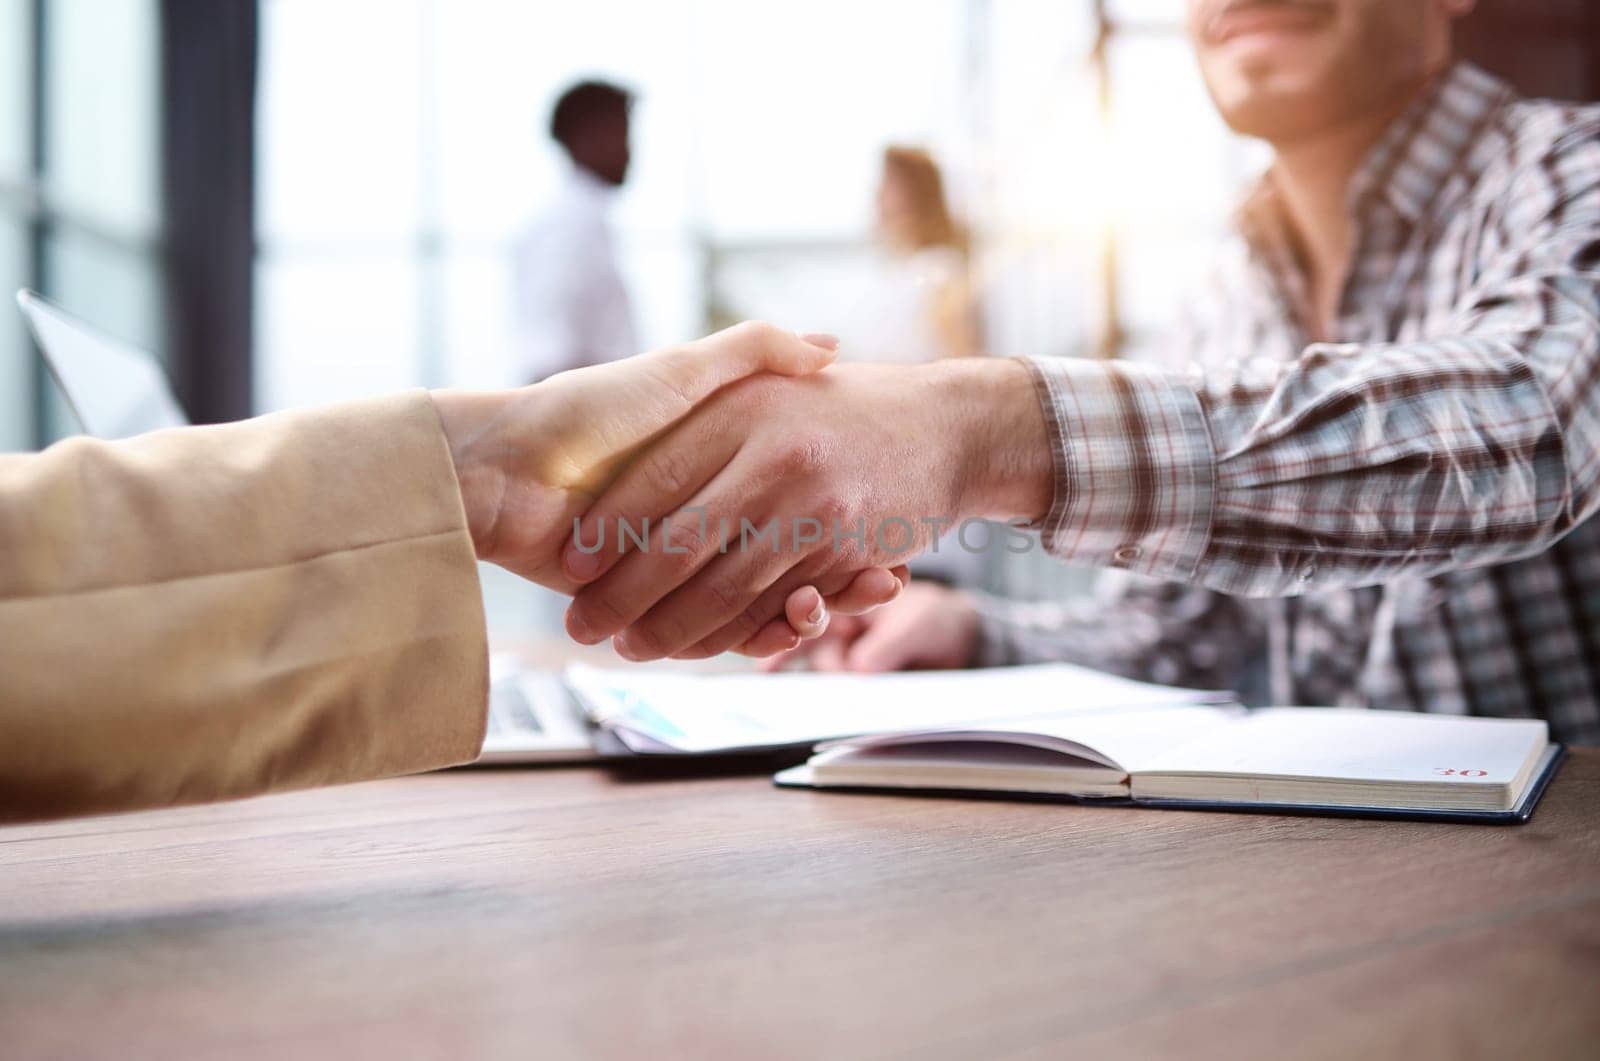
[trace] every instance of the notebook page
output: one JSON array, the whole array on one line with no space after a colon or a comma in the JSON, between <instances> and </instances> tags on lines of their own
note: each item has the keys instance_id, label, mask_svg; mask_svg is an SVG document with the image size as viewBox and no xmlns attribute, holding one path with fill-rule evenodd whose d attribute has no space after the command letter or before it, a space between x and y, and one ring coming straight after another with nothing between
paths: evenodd
<instances>
[{"instance_id":1,"label":"notebook page","mask_svg":"<svg viewBox=\"0 0 1600 1061\"><path fill-rule=\"evenodd\" d=\"M1279 708L1256 711L1223 729L1129 767L1134 772L1156 774L1238 774L1351 781L1510 784L1548 742L1547 725L1541 720L1506 720L1353 709Z\"/></svg>"},{"instance_id":2,"label":"notebook page","mask_svg":"<svg viewBox=\"0 0 1600 1061\"><path fill-rule=\"evenodd\" d=\"M1127 772L1129 763L1147 761L1238 721L1243 709L1195 705L1149 708L1113 708L1029 718L996 720L977 726L969 725L865 736L826 744L819 751L913 746L921 743L970 741L974 757L987 754L982 748L985 741L1005 746L1043 748L1101 762ZM952 759L962 757L953 751L943 754Z\"/></svg>"},{"instance_id":3,"label":"notebook page","mask_svg":"<svg viewBox=\"0 0 1600 1061\"><path fill-rule=\"evenodd\" d=\"M568 669L566 680L604 724L640 733L681 751L709 751L724 748L807 743L851 735L1090 711L1139 705L1162 706L1227 699L1227 694L1171 688L1140 683L1065 664L964 671L916 672L880 675L818 674L731 674L699 675L645 670L617 671L576 665Z\"/></svg>"}]
</instances>

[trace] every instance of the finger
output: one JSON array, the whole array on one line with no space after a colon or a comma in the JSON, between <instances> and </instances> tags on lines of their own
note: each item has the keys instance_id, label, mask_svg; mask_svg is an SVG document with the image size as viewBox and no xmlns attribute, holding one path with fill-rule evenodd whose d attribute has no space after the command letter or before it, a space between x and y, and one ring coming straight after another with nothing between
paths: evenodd
<instances>
[{"instance_id":1,"label":"finger","mask_svg":"<svg viewBox=\"0 0 1600 1061\"><path fill-rule=\"evenodd\" d=\"M830 612L828 627L822 635L815 639L803 640L792 649L778 656L763 659L759 667L762 672L770 672L782 669L790 663L810 658L819 650L831 644L835 646L847 646L858 634L862 620L855 616L837 615ZM745 646L737 646L732 651L743 652Z\"/></svg>"},{"instance_id":2,"label":"finger","mask_svg":"<svg viewBox=\"0 0 1600 1061\"><path fill-rule=\"evenodd\" d=\"M829 614L821 593L813 586L807 585L791 593L786 599L784 611L788 626L803 640L809 640L820 636L826 631L829 621Z\"/></svg>"},{"instance_id":3,"label":"finger","mask_svg":"<svg viewBox=\"0 0 1600 1061\"><path fill-rule=\"evenodd\" d=\"M839 344L835 337L820 333L797 334L763 322L747 321L685 345L645 355L652 363L650 368L661 373L661 383L691 407L727 384L761 371L791 376L805 375L821 370L834 360Z\"/></svg>"},{"instance_id":4,"label":"finger","mask_svg":"<svg viewBox=\"0 0 1600 1061\"><path fill-rule=\"evenodd\" d=\"M751 638L735 650L738 654L759 659L779 657L796 649L802 642L787 620L779 618L767 624Z\"/></svg>"},{"instance_id":5,"label":"finger","mask_svg":"<svg viewBox=\"0 0 1600 1061\"><path fill-rule=\"evenodd\" d=\"M771 621L746 642L733 650L739 654L759 658L772 657L791 658L801 646L825 635L829 622L829 617L821 594L812 586L806 586L789 594L785 606L785 618Z\"/></svg>"},{"instance_id":6,"label":"finger","mask_svg":"<svg viewBox=\"0 0 1600 1061\"><path fill-rule=\"evenodd\" d=\"M751 605L806 558L787 551L752 549L734 550L714 557L700 571L681 580L620 634L626 658L637 660L653 659L679 652L745 615ZM792 578L772 608L751 616L735 643L742 643L775 618L782 620L784 604L789 594L807 581L803 573ZM631 568L652 568L631 581L642 587L634 592L643 597L656 593L662 583L655 557L629 557L623 564Z\"/></svg>"},{"instance_id":7,"label":"finger","mask_svg":"<svg viewBox=\"0 0 1600 1061\"><path fill-rule=\"evenodd\" d=\"M858 573L846 588L831 598L829 604L836 613L854 615L863 613L890 602L899 596L909 578L909 570L903 566L893 569L871 568Z\"/></svg>"},{"instance_id":8,"label":"finger","mask_svg":"<svg viewBox=\"0 0 1600 1061\"><path fill-rule=\"evenodd\" d=\"M803 641L793 649L758 659L757 670L762 673L775 673L783 670L792 662L804 657L804 650L809 643ZM743 653L743 645L733 651Z\"/></svg>"},{"instance_id":9,"label":"finger","mask_svg":"<svg viewBox=\"0 0 1600 1061\"><path fill-rule=\"evenodd\" d=\"M789 594L799 587L808 584L816 586L822 593L831 613L837 617L840 613L833 603L834 596L848 586L855 576L853 572L818 572L820 560L811 559L794 568L765 591L742 613L718 629L707 634L696 647L712 655L733 650L743 643L781 611Z\"/></svg>"},{"instance_id":10,"label":"finger","mask_svg":"<svg viewBox=\"0 0 1600 1061\"><path fill-rule=\"evenodd\" d=\"M653 659L678 652L741 615L750 602L807 557L787 540L779 520L764 514L774 510L770 496L784 485L773 471L763 468L759 457L742 462L735 456L683 511L694 511L715 542L694 540L674 522L663 534L669 542L684 538L683 549L665 552L659 548L630 551L602 577L579 592L568 612L568 630L577 640L591 642L622 633L625 657L636 660ZM744 641L782 611L783 597L811 580L803 575L786 583L783 594L718 651ZM730 524L734 513L741 514L737 531Z\"/></svg>"},{"instance_id":11,"label":"finger","mask_svg":"<svg viewBox=\"0 0 1600 1061\"><path fill-rule=\"evenodd\" d=\"M634 549L602 577L579 590L566 612L565 623L568 634L578 642L591 645L618 634L645 615L667 590L692 578L718 555L718 539L709 527L702 528L699 514L681 510L652 527L643 552Z\"/></svg>"},{"instance_id":12,"label":"finger","mask_svg":"<svg viewBox=\"0 0 1600 1061\"><path fill-rule=\"evenodd\" d=\"M609 571L643 539L648 540L655 520L686 505L700 489L717 477L735 455L741 442L736 433L724 431L719 421L711 418L693 421L677 429L634 461L585 512L563 550L562 569L568 578L580 585L594 582ZM698 520L706 517L703 513L689 515Z\"/></svg>"},{"instance_id":13,"label":"finger","mask_svg":"<svg viewBox=\"0 0 1600 1061\"><path fill-rule=\"evenodd\" d=\"M830 629L838 629L838 624L896 599L910 580L910 571L902 565L897 568L868 568L857 575L827 575L818 580L824 590L844 586L836 593L823 592L822 601L829 611ZM790 592L790 582L810 577L806 571L796 567L786 578L780 579L738 618L694 645L692 657L683 650L673 654L677 659L702 659L738 649L752 631L757 631L783 594ZM843 629L854 632L854 623L848 623ZM799 651L809 651L803 641Z\"/></svg>"},{"instance_id":14,"label":"finger","mask_svg":"<svg viewBox=\"0 0 1600 1061\"><path fill-rule=\"evenodd\" d=\"M864 620L854 616L830 615L828 629L818 638L802 641L792 649L779 656L764 659L760 666L761 671L769 672L781 669L791 663L800 660L811 660L813 669L818 669L815 661L819 654L825 657L829 655L842 660L843 653L859 634ZM745 651L744 645L732 650L741 653Z\"/></svg>"},{"instance_id":15,"label":"finger","mask_svg":"<svg viewBox=\"0 0 1600 1061\"><path fill-rule=\"evenodd\" d=\"M821 594L815 587L807 585L791 593L785 602L785 617L772 620L747 641L731 651L762 660L761 670L768 671L775 669L782 661L793 657L803 645L824 635L829 626L830 617ZM675 654L673 658L686 659L705 658L709 653L697 645Z\"/></svg>"}]
</instances>

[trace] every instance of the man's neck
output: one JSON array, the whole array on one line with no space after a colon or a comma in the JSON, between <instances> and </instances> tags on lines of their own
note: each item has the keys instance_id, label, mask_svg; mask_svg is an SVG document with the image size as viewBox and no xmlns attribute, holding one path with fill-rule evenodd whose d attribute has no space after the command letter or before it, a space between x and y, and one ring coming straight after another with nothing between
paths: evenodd
<instances>
[{"instance_id":1,"label":"man's neck","mask_svg":"<svg viewBox=\"0 0 1600 1061\"><path fill-rule=\"evenodd\" d=\"M1428 82L1422 81L1385 108L1366 113L1338 125L1294 140L1274 143L1272 180L1283 205L1289 232L1307 278L1311 319L1304 322L1316 340L1333 339L1339 301L1351 265L1355 235L1348 207L1348 188L1362 162L1389 125L1420 95Z\"/></svg>"}]
</instances>

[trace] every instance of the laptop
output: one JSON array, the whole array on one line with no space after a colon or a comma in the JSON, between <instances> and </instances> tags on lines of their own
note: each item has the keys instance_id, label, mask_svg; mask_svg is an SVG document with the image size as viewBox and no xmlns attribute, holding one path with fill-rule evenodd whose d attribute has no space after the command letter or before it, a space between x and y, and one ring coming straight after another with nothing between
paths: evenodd
<instances>
[{"instance_id":1,"label":"laptop","mask_svg":"<svg viewBox=\"0 0 1600 1061\"><path fill-rule=\"evenodd\" d=\"M105 334L28 289L17 291L18 303L41 354L64 399L85 434L103 439L122 439L161 429L186 426L190 424L155 354ZM487 731L479 764L587 761L627 751L594 726L578 700L557 674L520 668L512 659L495 656L490 665L491 689Z\"/></svg>"}]
</instances>

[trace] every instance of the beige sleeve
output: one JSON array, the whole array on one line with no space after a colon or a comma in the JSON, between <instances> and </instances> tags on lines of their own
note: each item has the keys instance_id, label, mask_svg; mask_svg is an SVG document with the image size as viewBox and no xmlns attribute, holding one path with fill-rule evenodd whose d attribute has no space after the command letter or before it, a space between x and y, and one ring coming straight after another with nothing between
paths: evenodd
<instances>
[{"instance_id":1,"label":"beige sleeve","mask_svg":"<svg viewBox=\"0 0 1600 1061\"><path fill-rule=\"evenodd\" d=\"M478 754L486 718L487 656L481 593L452 463L431 400L418 393L307 412L277 414L230 425L165 431L118 443L74 438L37 455L0 455L0 821L110 811L211 800L417 771L471 760Z\"/></svg>"}]
</instances>

